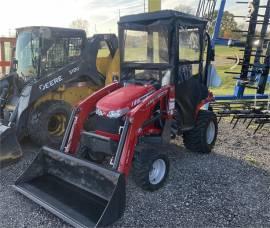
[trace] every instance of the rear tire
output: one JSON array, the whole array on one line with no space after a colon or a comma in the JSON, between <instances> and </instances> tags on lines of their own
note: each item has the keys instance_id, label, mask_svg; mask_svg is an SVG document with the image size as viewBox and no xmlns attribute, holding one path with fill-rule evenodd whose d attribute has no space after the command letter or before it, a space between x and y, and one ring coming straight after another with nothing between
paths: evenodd
<instances>
[{"instance_id":1,"label":"rear tire","mask_svg":"<svg viewBox=\"0 0 270 228\"><path fill-rule=\"evenodd\" d=\"M33 142L39 145L46 145L55 149L59 149L72 111L72 106L64 101L54 100L49 100L51 101L46 101L42 103L30 113L28 124L28 132L30 137Z\"/></svg>"},{"instance_id":2,"label":"rear tire","mask_svg":"<svg viewBox=\"0 0 270 228\"><path fill-rule=\"evenodd\" d=\"M185 147L190 150L194 152L206 153L210 153L215 144L216 139L218 130L218 127L216 115L211 111L204 110L200 110L198 114L198 115L195 126L192 130L187 131L183 133L183 139Z\"/></svg>"},{"instance_id":3,"label":"rear tire","mask_svg":"<svg viewBox=\"0 0 270 228\"><path fill-rule=\"evenodd\" d=\"M144 190L153 191L157 190L163 186L165 182L169 172L169 160L167 155L165 154L160 153L156 151L148 149L148 150L137 151L136 154L135 158L133 162L133 177L136 184Z\"/></svg>"}]
</instances>

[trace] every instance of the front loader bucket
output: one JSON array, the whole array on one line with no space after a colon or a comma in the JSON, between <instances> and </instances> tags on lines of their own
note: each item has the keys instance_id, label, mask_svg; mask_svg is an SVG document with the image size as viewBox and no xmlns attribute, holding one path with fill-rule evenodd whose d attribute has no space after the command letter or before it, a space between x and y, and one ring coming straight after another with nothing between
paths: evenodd
<instances>
[{"instance_id":1,"label":"front loader bucket","mask_svg":"<svg viewBox=\"0 0 270 228\"><path fill-rule=\"evenodd\" d=\"M54 150L46 147L43 147L33 162L16 182L14 186L16 190L72 225L76 227L91 227L108 225L120 218L124 210L125 204L125 180L124 175L115 171L109 170L97 165Z\"/></svg>"},{"instance_id":2,"label":"front loader bucket","mask_svg":"<svg viewBox=\"0 0 270 228\"><path fill-rule=\"evenodd\" d=\"M10 127L0 124L0 167L5 165L20 158L22 155L22 150L20 145L17 139L15 128Z\"/></svg>"}]
</instances>

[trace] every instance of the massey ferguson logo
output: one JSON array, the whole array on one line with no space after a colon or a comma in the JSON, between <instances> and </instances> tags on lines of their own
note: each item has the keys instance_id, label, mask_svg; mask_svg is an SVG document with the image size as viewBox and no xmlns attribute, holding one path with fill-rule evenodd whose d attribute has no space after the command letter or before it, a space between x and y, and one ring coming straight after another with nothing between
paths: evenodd
<instances>
[{"instance_id":1,"label":"massey ferguson logo","mask_svg":"<svg viewBox=\"0 0 270 228\"><path fill-rule=\"evenodd\" d=\"M62 81L63 81L63 79L62 75L59 76L43 84L39 85L39 89L42 91L44 91L58 84Z\"/></svg>"}]
</instances>

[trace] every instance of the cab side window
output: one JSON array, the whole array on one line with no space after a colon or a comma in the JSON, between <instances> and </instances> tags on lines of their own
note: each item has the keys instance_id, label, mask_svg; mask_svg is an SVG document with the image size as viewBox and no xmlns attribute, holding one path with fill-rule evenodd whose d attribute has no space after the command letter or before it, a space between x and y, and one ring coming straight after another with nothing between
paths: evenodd
<instances>
[{"instance_id":1,"label":"cab side window","mask_svg":"<svg viewBox=\"0 0 270 228\"><path fill-rule=\"evenodd\" d=\"M53 40L48 41L48 46L49 46L46 52L45 59L43 59L43 63L45 67L46 72L51 72L68 64L75 60L77 57L81 55L82 43L82 38L80 37L60 37L62 38L57 38Z\"/></svg>"},{"instance_id":2,"label":"cab side window","mask_svg":"<svg viewBox=\"0 0 270 228\"><path fill-rule=\"evenodd\" d=\"M110 50L108 45L106 41L101 41L99 45L99 47L97 55L96 65L98 72L102 74L103 76L107 76L106 75L108 69L112 58Z\"/></svg>"},{"instance_id":3,"label":"cab side window","mask_svg":"<svg viewBox=\"0 0 270 228\"><path fill-rule=\"evenodd\" d=\"M196 27L196 29L189 29L181 28L183 29L179 29L179 60L182 61L190 61L188 62L199 61L200 59L200 38L199 31Z\"/></svg>"},{"instance_id":4,"label":"cab side window","mask_svg":"<svg viewBox=\"0 0 270 228\"><path fill-rule=\"evenodd\" d=\"M107 43L105 41L101 41L100 44L97 56L97 58L109 57L111 54L110 55L110 50Z\"/></svg>"},{"instance_id":5,"label":"cab side window","mask_svg":"<svg viewBox=\"0 0 270 228\"><path fill-rule=\"evenodd\" d=\"M82 38L78 38L74 37L76 38L70 38L69 41L68 54L69 60L70 60L75 57L77 57L81 55L82 45Z\"/></svg>"},{"instance_id":6,"label":"cab side window","mask_svg":"<svg viewBox=\"0 0 270 228\"><path fill-rule=\"evenodd\" d=\"M199 72L201 52L200 36L198 28L188 28L183 27L179 28L179 77L181 77L181 81L183 81L187 80L193 76L199 76Z\"/></svg>"}]
</instances>

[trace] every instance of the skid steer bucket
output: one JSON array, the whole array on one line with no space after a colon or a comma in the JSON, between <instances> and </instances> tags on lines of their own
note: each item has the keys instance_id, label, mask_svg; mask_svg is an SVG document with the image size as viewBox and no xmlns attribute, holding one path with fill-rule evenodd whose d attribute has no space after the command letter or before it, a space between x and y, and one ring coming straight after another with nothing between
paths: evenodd
<instances>
[{"instance_id":1,"label":"skid steer bucket","mask_svg":"<svg viewBox=\"0 0 270 228\"><path fill-rule=\"evenodd\" d=\"M120 218L124 210L125 204L125 179L123 174L104 168L93 163L88 162L46 147L43 147L33 162L17 181L14 186L16 190L72 225L76 227L91 227L108 225Z\"/></svg>"},{"instance_id":2,"label":"skid steer bucket","mask_svg":"<svg viewBox=\"0 0 270 228\"><path fill-rule=\"evenodd\" d=\"M17 139L16 132L14 128L6 126L2 124L0 124L0 169L3 165L4 166L10 162L14 161L18 159L22 156L22 150L20 145Z\"/></svg>"}]
</instances>

